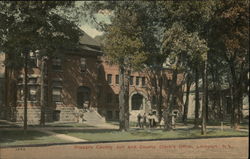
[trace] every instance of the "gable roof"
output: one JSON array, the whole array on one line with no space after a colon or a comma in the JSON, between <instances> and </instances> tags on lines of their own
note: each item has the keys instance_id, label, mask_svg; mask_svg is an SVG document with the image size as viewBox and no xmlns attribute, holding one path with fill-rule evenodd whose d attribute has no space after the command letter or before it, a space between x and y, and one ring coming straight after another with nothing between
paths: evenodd
<instances>
[{"instance_id":1,"label":"gable roof","mask_svg":"<svg viewBox=\"0 0 250 159\"><path fill-rule=\"evenodd\" d=\"M86 33L83 31L82 30L82 35L79 39L79 43L83 45L88 45L93 46L100 47L100 43L91 37Z\"/></svg>"},{"instance_id":2,"label":"gable roof","mask_svg":"<svg viewBox=\"0 0 250 159\"><path fill-rule=\"evenodd\" d=\"M82 35L79 38L79 42L80 46L79 46L80 52L79 52L81 55L81 52L85 54L85 55L89 54L88 55L92 54L92 56L99 56L103 54L101 50L100 43L95 40L82 30L81 31ZM80 51L80 50L84 50L84 52Z\"/></svg>"}]
</instances>

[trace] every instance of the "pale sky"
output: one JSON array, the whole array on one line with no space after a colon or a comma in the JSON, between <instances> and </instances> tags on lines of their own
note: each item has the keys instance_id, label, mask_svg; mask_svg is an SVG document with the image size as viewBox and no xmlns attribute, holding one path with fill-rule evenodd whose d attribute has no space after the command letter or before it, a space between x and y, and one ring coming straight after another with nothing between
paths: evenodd
<instances>
[{"instance_id":1,"label":"pale sky","mask_svg":"<svg viewBox=\"0 0 250 159\"><path fill-rule=\"evenodd\" d=\"M96 36L101 35L104 33L102 32L101 32L96 29L95 29L94 25L88 24L83 19L82 24L83 24L80 28L90 36L93 38ZM110 11L106 10L100 10L96 15L95 13L96 20L99 22L110 23L110 16L112 13ZM77 5L84 5L84 2L77 1Z\"/></svg>"},{"instance_id":2,"label":"pale sky","mask_svg":"<svg viewBox=\"0 0 250 159\"><path fill-rule=\"evenodd\" d=\"M93 38L96 36L100 35L104 34L103 33L97 30L93 27L87 24L83 25L80 27L80 28L90 36Z\"/></svg>"}]
</instances>

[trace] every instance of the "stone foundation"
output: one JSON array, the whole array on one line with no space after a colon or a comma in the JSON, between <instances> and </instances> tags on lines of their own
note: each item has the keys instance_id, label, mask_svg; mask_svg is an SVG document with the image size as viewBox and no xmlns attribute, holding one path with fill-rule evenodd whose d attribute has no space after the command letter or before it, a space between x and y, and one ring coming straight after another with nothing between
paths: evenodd
<instances>
[{"instance_id":1,"label":"stone foundation","mask_svg":"<svg viewBox=\"0 0 250 159\"><path fill-rule=\"evenodd\" d=\"M55 116L55 112L58 111L59 119L58 121L65 122L76 122L77 118L76 117L76 112L74 107L69 107L63 106L65 107L57 107L55 111L54 109L54 118Z\"/></svg>"},{"instance_id":2,"label":"stone foundation","mask_svg":"<svg viewBox=\"0 0 250 159\"><path fill-rule=\"evenodd\" d=\"M31 107L33 108L28 108L27 111L27 116L28 124L40 124L41 115L41 111L40 107ZM16 120L16 122L21 123L23 123L24 119L24 108L22 107L17 107L16 110L15 114ZM53 121L52 117L53 113L52 115L52 110L47 108L46 107L45 116L45 120L46 122L50 122Z\"/></svg>"}]
</instances>

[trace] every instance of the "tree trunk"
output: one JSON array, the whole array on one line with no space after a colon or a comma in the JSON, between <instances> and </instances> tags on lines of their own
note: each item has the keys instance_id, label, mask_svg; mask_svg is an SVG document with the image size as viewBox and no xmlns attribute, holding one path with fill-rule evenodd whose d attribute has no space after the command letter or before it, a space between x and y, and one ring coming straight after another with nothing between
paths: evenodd
<instances>
[{"instance_id":1,"label":"tree trunk","mask_svg":"<svg viewBox=\"0 0 250 159\"><path fill-rule=\"evenodd\" d=\"M176 96L176 92L177 76L178 73L177 70L174 70L173 73L171 83L170 85L167 99L168 107L164 109L164 113L165 119L164 117L165 126L165 130L170 130L174 129L172 127L172 122L171 118L172 112L174 106L174 102L175 98L174 97Z\"/></svg>"},{"instance_id":2,"label":"tree trunk","mask_svg":"<svg viewBox=\"0 0 250 159\"><path fill-rule=\"evenodd\" d=\"M4 91L5 95L5 98L4 103L5 101L4 112L4 119L8 120L8 119L10 115L8 109L9 111L9 80L10 82L9 73L9 68L7 65L5 68L5 93Z\"/></svg>"},{"instance_id":3,"label":"tree trunk","mask_svg":"<svg viewBox=\"0 0 250 159\"><path fill-rule=\"evenodd\" d=\"M41 89L40 87L41 91L40 94L40 98L41 114L40 125L43 126L45 126L45 95L44 91L45 93L44 83L44 79L45 65L45 61L44 57L42 57L41 62Z\"/></svg>"},{"instance_id":4,"label":"tree trunk","mask_svg":"<svg viewBox=\"0 0 250 159\"><path fill-rule=\"evenodd\" d=\"M119 127L120 131L128 131L129 127L129 77L130 77L128 72L124 67L120 66L119 77L120 90L119 95L119 107L120 111L119 116L120 120L118 121L120 122Z\"/></svg>"},{"instance_id":5,"label":"tree trunk","mask_svg":"<svg viewBox=\"0 0 250 159\"><path fill-rule=\"evenodd\" d=\"M184 107L183 117L182 120L184 124L187 124L188 108L189 102L189 98L191 83L192 83L190 77L189 76L191 75L187 75L186 90L186 97Z\"/></svg>"},{"instance_id":6,"label":"tree trunk","mask_svg":"<svg viewBox=\"0 0 250 159\"><path fill-rule=\"evenodd\" d=\"M162 94L163 84L162 71L161 72L159 76L159 97L158 106L159 120L160 121L162 117L162 97L163 99Z\"/></svg>"},{"instance_id":7,"label":"tree trunk","mask_svg":"<svg viewBox=\"0 0 250 159\"><path fill-rule=\"evenodd\" d=\"M233 96L234 89L232 84L230 84L230 90L231 104L231 110L230 108L231 112L230 111L231 115L231 128L235 127L234 126L235 115L234 108L234 94Z\"/></svg>"},{"instance_id":8,"label":"tree trunk","mask_svg":"<svg viewBox=\"0 0 250 159\"><path fill-rule=\"evenodd\" d=\"M239 119L239 90L242 88L237 88L240 86L237 83L237 79L236 72L235 68L234 63L231 59L230 62L230 64L229 62L232 78L232 88L233 108L232 112L231 127L235 128L233 129L238 129L239 127L238 123Z\"/></svg>"},{"instance_id":9,"label":"tree trunk","mask_svg":"<svg viewBox=\"0 0 250 159\"><path fill-rule=\"evenodd\" d=\"M28 56L29 52L27 51L25 51L24 54L25 54L24 57L25 55L24 64L24 124L23 122L24 126L24 131L28 130L27 129L27 105L28 89L28 83L27 85L28 81Z\"/></svg>"},{"instance_id":10,"label":"tree trunk","mask_svg":"<svg viewBox=\"0 0 250 159\"><path fill-rule=\"evenodd\" d=\"M200 107L199 94L199 74L198 69L196 66L195 73L195 114L194 127L197 128L198 128L199 124L199 111Z\"/></svg>"},{"instance_id":11,"label":"tree trunk","mask_svg":"<svg viewBox=\"0 0 250 159\"><path fill-rule=\"evenodd\" d=\"M205 99L206 97L205 101L206 113L205 111L206 115L206 121L208 121L209 117L209 110L208 103L209 105L208 100L209 102L208 93L208 87L207 78L207 74L206 72L205 81Z\"/></svg>"},{"instance_id":12,"label":"tree trunk","mask_svg":"<svg viewBox=\"0 0 250 159\"><path fill-rule=\"evenodd\" d=\"M204 72L202 78L203 86L202 84L203 89L202 100L202 126L201 133L202 135L206 135L206 128L207 112L207 107L208 103L207 98L208 100L207 95L208 97L207 91L208 93L207 86L207 60L205 61L205 65Z\"/></svg>"}]
</instances>

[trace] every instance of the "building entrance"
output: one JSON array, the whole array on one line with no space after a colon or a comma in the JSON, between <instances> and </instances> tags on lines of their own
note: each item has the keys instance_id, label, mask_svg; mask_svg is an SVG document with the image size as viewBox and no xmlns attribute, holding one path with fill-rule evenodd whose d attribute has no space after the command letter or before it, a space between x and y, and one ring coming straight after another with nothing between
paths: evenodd
<instances>
[{"instance_id":1,"label":"building entrance","mask_svg":"<svg viewBox=\"0 0 250 159\"><path fill-rule=\"evenodd\" d=\"M90 103L90 98L91 92L89 87L84 86L80 86L77 91L77 107L80 108L88 108Z\"/></svg>"},{"instance_id":2,"label":"building entrance","mask_svg":"<svg viewBox=\"0 0 250 159\"><path fill-rule=\"evenodd\" d=\"M143 96L141 94L137 93L138 94L134 94L132 97L132 105L131 110L142 110L143 108Z\"/></svg>"}]
</instances>

